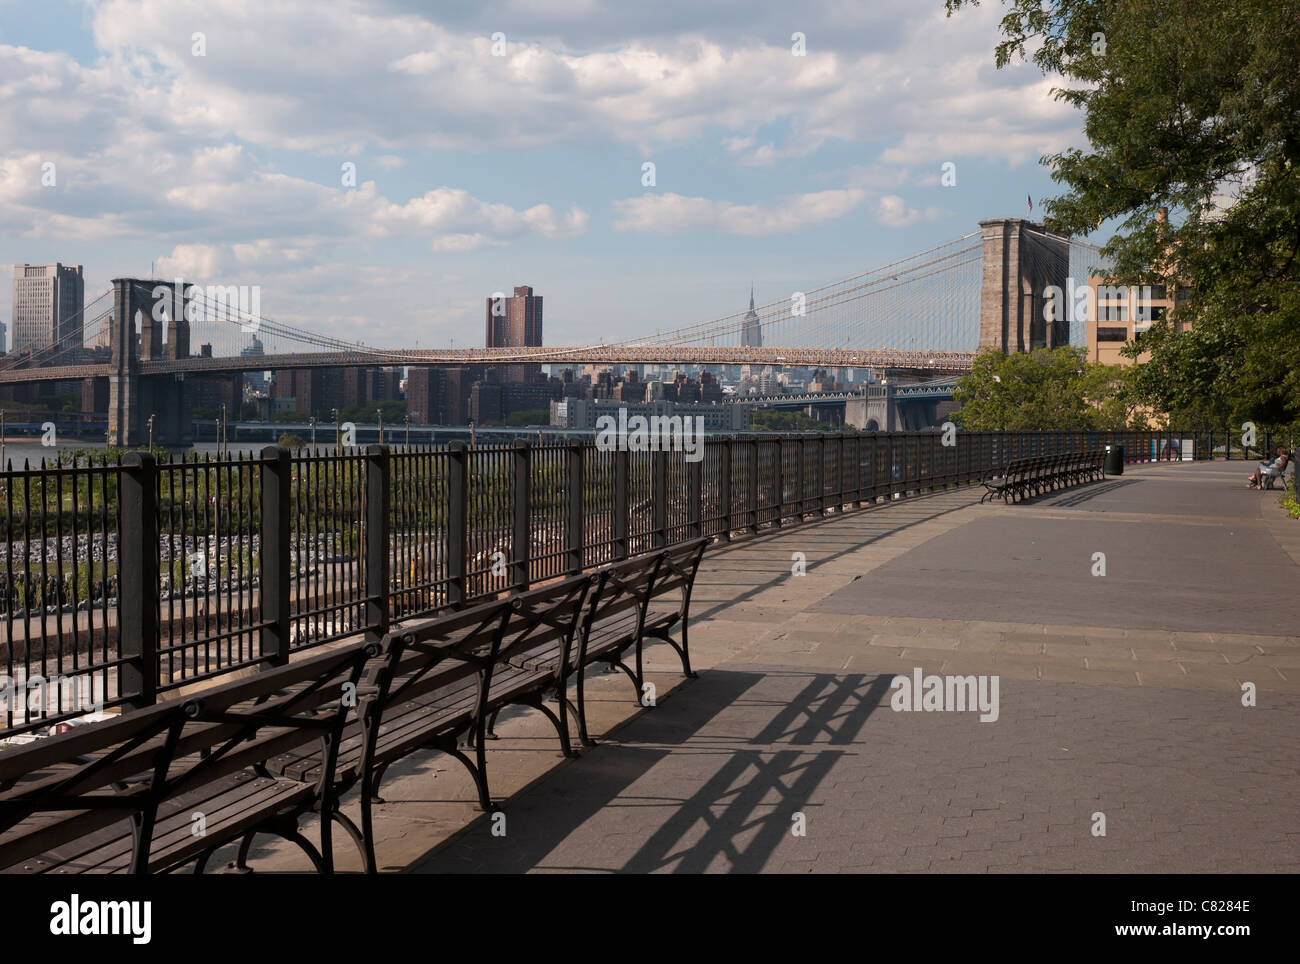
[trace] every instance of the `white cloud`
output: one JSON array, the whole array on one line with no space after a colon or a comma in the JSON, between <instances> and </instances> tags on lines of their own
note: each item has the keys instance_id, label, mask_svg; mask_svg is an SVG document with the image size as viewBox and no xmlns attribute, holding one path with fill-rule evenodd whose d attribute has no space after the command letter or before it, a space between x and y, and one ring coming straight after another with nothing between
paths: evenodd
<instances>
[{"instance_id":1,"label":"white cloud","mask_svg":"<svg viewBox=\"0 0 1300 964\"><path fill-rule=\"evenodd\" d=\"M234 0L107 0L93 8L94 35L108 57L104 68L79 79L87 85L130 84L133 110L186 132L286 149L329 151L373 141L392 151L412 147L482 150L613 139L647 149L683 143L718 130L749 164L761 166L814 151L829 140L874 141L914 136L902 150L906 160L961 135L959 147L989 158L1026 157L1051 147L1079 127L1076 113L1047 96L1048 84L1033 70L993 72L990 65L998 12L989 5L946 18L941 10L898 2L866 16L839 4L814 5L802 18L827 24L820 34L808 26L808 56L790 56L788 26L779 32L723 28L723 20L776 24L776 5L711 14L683 5L656 18L632 16L620 39L596 41L596 29L568 19L563 42L511 26L538 20L538 13L514 2L501 9L497 27L507 34L507 56L493 56L489 33L432 22L419 14L385 12L353 0L324 5L295 0L270 5ZM207 29L208 56L195 57L176 40L201 26ZM786 127L785 143L766 143L755 131L773 123ZM871 27L879 32L875 42L845 42ZM463 11L440 11L440 15L465 19ZM676 36L661 36L675 22Z\"/></svg>"},{"instance_id":2,"label":"white cloud","mask_svg":"<svg viewBox=\"0 0 1300 964\"><path fill-rule=\"evenodd\" d=\"M923 220L928 221L937 221L941 214L937 208L931 207L921 210L909 207L904 199L897 195L884 195L877 200L874 215L877 221L888 227L905 227Z\"/></svg>"},{"instance_id":3,"label":"white cloud","mask_svg":"<svg viewBox=\"0 0 1300 964\"><path fill-rule=\"evenodd\" d=\"M650 194L614 202L616 217L614 226L617 230L647 232L679 232L689 230L707 230L739 235L759 236L795 232L816 224L840 217L861 203L867 197L863 190L850 189L825 191L788 197L770 204L741 204L699 197L685 197L674 193Z\"/></svg>"},{"instance_id":4,"label":"white cloud","mask_svg":"<svg viewBox=\"0 0 1300 964\"><path fill-rule=\"evenodd\" d=\"M541 204L520 211L505 204L484 202L462 190L443 187L431 191L402 205L382 204L375 213L378 225L385 228L415 225L434 234L437 241L452 237L458 239L442 250L468 250L463 240L470 236L464 229L470 227L480 228L482 232L471 235L484 241L501 241L528 233L546 237L563 237L581 234L586 228L589 218L587 212L575 206L562 216L557 215L549 205Z\"/></svg>"}]
</instances>

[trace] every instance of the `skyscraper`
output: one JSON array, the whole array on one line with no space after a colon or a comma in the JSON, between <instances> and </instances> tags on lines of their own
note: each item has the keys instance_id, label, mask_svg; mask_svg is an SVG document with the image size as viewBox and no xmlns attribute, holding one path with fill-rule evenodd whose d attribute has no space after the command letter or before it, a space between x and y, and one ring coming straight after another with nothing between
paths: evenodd
<instances>
[{"instance_id":1,"label":"skyscraper","mask_svg":"<svg viewBox=\"0 0 1300 964\"><path fill-rule=\"evenodd\" d=\"M486 302L486 326L485 348L541 347L542 343L543 298L534 295L531 286L515 286L513 296L487 297ZM535 364L506 365L503 374L505 381L532 381L541 376L541 365Z\"/></svg>"},{"instance_id":2,"label":"skyscraper","mask_svg":"<svg viewBox=\"0 0 1300 964\"><path fill-rule=\"evenodd\" d=\"M754 292L751 285L751 296L749 306L749 310L742 320L741 333L741 347L762 347L762 339L761 322L755 309Z\"/></svg>"},{"instance_id":3,"label":"skyscraper","mask_svg":"<svg viewBox=\"0 0 1300 964\"><path fill-rule=\"evenodd\" d=\"M14 264L13 287L13 350L38 349L56 344L82 347L83 337L84 280L82 267L56 263L43 265Z\"/></svg>"},{"instance_id":4,"label":"skyscraper","mask_svg":"<svg viewBox=\"0 0 1300 964\"><path fill-rule=\"evenodd\" d=\"M244 381L246 386L253 391L260 394L265 393L267 385L266 372L262 371L246 372ZM243 348L240 353L241 357L259 357L265 355L264 345L254 334L251 339L250 344Z\"/></svg>"}]
</instances>

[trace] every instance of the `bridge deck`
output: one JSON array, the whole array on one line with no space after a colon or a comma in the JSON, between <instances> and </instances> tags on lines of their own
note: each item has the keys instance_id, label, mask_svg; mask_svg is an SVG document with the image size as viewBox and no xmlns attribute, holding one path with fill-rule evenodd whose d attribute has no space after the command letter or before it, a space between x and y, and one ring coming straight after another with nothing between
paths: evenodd
<instances>
[{"instance_id":1,"label":"bridge deck","mask_svg":"<svg viewBox=\"0 0 1300 964\"><path fill-rule=\"evenodd\" d=\"M647 345L600 345L573 347L554 346L499 349L380 349L356 351L305 352L243 356L193 357L171 360L156 359L136 361L139 375L212 374L325 367L418 365L492 365L524 362L555 365L710 364L878 368L939 375L970 372L976 352L972 351L925 351L886 349L765 348ZM110 376L114 370L108 363L23 368L16 357L0 370L0 384Z\"/></svg>"}]
</instances>

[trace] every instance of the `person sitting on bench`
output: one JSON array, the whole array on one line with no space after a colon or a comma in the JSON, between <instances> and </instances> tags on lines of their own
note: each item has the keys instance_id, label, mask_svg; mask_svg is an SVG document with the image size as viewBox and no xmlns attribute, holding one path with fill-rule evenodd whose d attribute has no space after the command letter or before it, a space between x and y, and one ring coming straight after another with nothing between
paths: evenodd
<instances>
[{"instance_id":1,"label":"person sitting on bench","mask_svg":"<svg viewBox=\"0 0 1300 964\"><path fill-rule=\"evenodd\" d=\"M1284 474L1288 461L1288 457L1284 448L1280 446L1277 450L1277 457L1270 461L1260 463L1254 473L1248 477L1248 487L1257 489L1266 475L1279 477Z\"/></svg>"}]
</instances>

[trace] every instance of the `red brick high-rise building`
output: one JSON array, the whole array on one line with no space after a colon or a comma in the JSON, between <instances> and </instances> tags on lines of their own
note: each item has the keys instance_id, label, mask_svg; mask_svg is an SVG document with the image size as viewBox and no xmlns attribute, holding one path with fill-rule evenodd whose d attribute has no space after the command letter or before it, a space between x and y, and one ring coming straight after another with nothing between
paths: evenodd
<instances>
[{"instance_id":1,"label":"red brick high-rise building","mask_svg":"<svg viewBox=\"0 0 1300 964\"><path fill-rule=\"evenodd\" d=\"M531 286L515 286L513 296L487 297L486 303L485 348L540 347L543 343L543 298L534 294ZM535 381L541 378L541 364L530 363L504 366L502 372L506 381Z\"/></svg>"}]
</instances>

